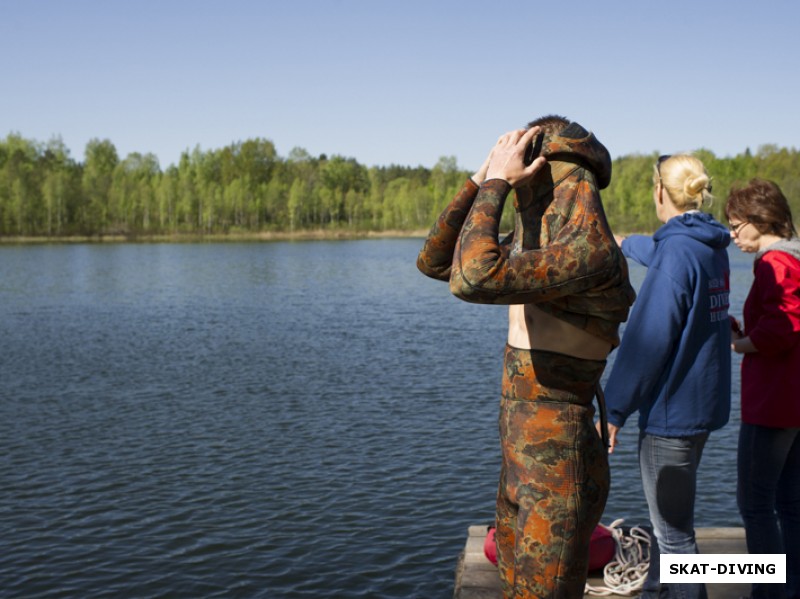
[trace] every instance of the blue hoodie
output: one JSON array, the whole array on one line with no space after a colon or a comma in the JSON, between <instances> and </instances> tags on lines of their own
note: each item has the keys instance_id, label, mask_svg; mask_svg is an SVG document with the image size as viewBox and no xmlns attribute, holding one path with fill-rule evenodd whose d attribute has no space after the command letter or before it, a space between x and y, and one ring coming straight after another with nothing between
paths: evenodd
<instances>
[{"instance_id":1,"label":"blue hoodie","mask_svg":"<svg viewBox=\"0 0 800 599\"><path fill-rule=\"evenodd\" d=\"M648 268L624 332L605 391L609 422L621 428L632 412L639 411L639 428L649 434L667 437L684 437L715 430L725 425L729 419L731 383L731 335L728 315L730 270L727 249L730 242L730 231L707 214L693 211L672 218L651 237L631 235L621 245L624 255Z\"/></svg>"}]
</instances>

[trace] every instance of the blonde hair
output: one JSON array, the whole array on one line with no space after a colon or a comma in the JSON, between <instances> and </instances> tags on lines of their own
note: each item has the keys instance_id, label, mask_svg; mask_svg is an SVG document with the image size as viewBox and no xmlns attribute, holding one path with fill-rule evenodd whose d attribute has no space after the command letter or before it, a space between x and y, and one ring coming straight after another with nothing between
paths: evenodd
<instances>
[{"instance_id":1,"label":"blonde hair","mask_svg":"<svg viewBox=\"0 0 800 599\"><path fill-rule=\"evenodd\" d=\"M711 180L702 162L697 158L688 154L675 154L656 164L654 168L654 185L661 184L668 194L675 207L681 211L698 210L704 205L709 206L713 200L711 193Z\"/></svg>"}]
</instances>

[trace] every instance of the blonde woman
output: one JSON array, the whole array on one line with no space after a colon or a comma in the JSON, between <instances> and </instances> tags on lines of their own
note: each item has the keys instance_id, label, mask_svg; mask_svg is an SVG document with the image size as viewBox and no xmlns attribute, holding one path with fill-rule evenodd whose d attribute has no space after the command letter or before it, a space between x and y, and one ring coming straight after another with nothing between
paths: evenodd
<instances>
[{"instance_id":1,"label":"blonde woman","mask_svg":"<svg viewBox=\"0 0 800 599\"><path fill-rule=\"evenodd\" d=\"M617 443L617 433L631 414L639 411L639 459L643 486L658 547L662 553L696 553L694 510L697 471L709 433L727 424L730 410L731 334L728 312L729 292L728 229L700 209L710 201L711 181L701 161L690 155L661 156L654 167L653 198L657 216L663 224L652 237L635 235L621 241L622 254L649 268L635 302L606 387L610 453ZM703 584L666 585L659 582L659 552L654 550L642 597L706 597Z\"/></svg>"}]
</instances>

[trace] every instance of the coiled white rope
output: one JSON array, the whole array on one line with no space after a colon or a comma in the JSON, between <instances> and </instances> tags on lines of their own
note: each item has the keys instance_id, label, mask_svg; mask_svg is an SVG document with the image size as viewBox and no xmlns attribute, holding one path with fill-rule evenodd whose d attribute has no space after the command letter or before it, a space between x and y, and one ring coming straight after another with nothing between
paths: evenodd
<instances>
[{"instance_id":1,"label":"coiled white rope","mask_svg":"<svg viewBox=\"0 0 800 599\"><path fill-rule=\"evenodd\" d=\"M649 567L651 537L647 531L639 527L632 527L627 534L619 527L625 519L617 519L608 526L602 525L611 534L615 541L616 547L615 557L604 567L604 586L593 586L587 583L585 587L585 594L600 597L614 595L630 596L639 592L643 587Z\"/></svg>"}]
</instances>

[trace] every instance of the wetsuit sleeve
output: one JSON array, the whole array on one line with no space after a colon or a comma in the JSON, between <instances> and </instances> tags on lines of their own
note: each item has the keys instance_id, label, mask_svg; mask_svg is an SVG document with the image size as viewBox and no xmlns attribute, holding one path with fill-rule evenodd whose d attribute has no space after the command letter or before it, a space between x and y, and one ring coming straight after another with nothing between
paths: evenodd
<instances>
[{"instance_id":1,"label":"wetsuit sleeve","mask_svg":"<svg viewBox=\"0 0 800 599\"><path fill-rule=\"evenodd\" d=\"M469 211L478 192L479 188L470 177L434 223L418 256L417 267L424 274L432 278L445 281L449 281L453 255L457 239Z\"/></svg>"},{"instance_id":2,"label":"wetsuit sleeve","mask_svg":"<svg viewBox=\"0 0 800 599\"><path fill-rule=\"evenodd\" d=\"M614 364L605 388L605 393L608 421L621 428L629 416L651 401L655 400L654 394L660 380L664 375L679 339L691 305L691 294L686 284L676 281L655 267L650 267L632 309L629 320L623 332L621 345L616 353Z\"/></svg>"},{"instance_id":3,"label":"wetsuit sleeve","mask_svg":"<svg viewBox=\"0 0 800 599\"><path fill-rule=\"evenodd\" d=\"M629 258L646 267L649 266L652 261L655 249L655 244L651 236L633 235L625 238L621 245L621 249L626 258Z\"/></svg>"},{"instance_id":4,"label":"wetsuit sleeve","mask_svg":"<svg viewBox=\"0 0 800 599\"><path fill-rule=\"evenodd\" d=\"M789 258L782 257L779 252L767 252L761 259L756 268L754 286L762 314L751 330L747 328L746 332L757 349L765 355L776 355L790 351L800 340L800 274Z\"/></svg>"},{"instance_id":5,"label":"wetsuit sleeve","mask_svg":"<svg viewBox=\"0 0 800 599\"><path fill-rule=\"evenodd\" d=\"M610 232L601 229L601 219L587 211L588 201L580 201L581 195L593 197L587 182L581 182L576 192L579 196L574 212L569 221L546 247L510 251L498 241L500 219L505 201L512 187L504 180L494 179L483 182L461 230L454 253L450 278L450 290L461 299L475 303L512 304L547 302L559 297L579 294L594 287L608 278L609 272L616 270L616 247L609 239Z\"/></svg>"}]
</instances>

